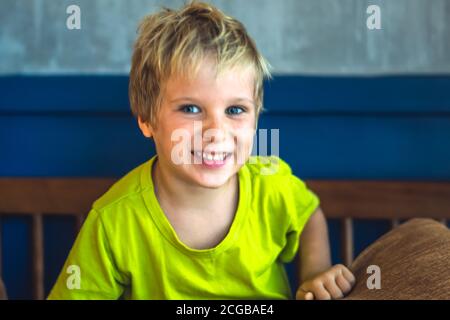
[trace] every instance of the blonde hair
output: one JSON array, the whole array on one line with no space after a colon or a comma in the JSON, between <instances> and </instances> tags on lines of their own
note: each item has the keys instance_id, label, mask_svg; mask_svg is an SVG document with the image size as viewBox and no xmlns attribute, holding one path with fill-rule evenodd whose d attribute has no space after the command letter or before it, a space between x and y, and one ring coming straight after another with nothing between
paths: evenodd
<instances>
[{"instance_id":1,"label":"blonde hair","mask_svg":"<svg viewBox=\"0 0 450 320\"><path fill-rule=\"evenodd\" d=\"M263 81L265 77L271 78L270 65L258 51L253 40L248 34L243 24L233 18L228 16L210 4L195 1L191 1L178 11L166 8L154 14L146 16L139 25L138 32L138 37L134 45L129 82L129 96L132 113L136 118L140 117L143 122L155 125L157 111L161 103L164 84L171 75L175 74L184 76L196 74L204 58L211 57L215 58L217 75L226 69L236 66L251 66L254 70L255 79L254 94L257 116L262 111L263 91Z\"/></svg>"}]
</instances>

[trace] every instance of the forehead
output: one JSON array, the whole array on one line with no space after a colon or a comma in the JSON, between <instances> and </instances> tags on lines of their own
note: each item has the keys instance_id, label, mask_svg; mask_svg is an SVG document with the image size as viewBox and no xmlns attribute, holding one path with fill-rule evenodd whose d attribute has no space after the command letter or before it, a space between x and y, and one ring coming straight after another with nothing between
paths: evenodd
<instances>
[{"instance_id":1,"label":"forehead","mask_svg":"<svg viewBox=\"0 0 450 320\"><path fill-rule=\"evenodd\" d=\"M175 73L168 78L165 85L165 95L171 98L175 98L178 96L189 96L207 98L232 98L237 96L253 100L254 98L254 90L255 82L254 69L249 65L243 66L239 65L228 68L224 68L219 73L215 63L210 60L203 60L198 66L196 71L195 68L186 68L185 72L181 73Z\"/></svg>"}]
</instances>

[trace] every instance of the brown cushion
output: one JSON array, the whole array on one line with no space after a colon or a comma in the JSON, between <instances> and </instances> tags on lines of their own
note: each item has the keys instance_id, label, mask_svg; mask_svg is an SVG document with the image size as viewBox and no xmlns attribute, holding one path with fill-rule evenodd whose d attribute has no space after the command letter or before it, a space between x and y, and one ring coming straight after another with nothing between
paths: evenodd
<instances>
[{"instance_id":1,"label":"brown cushion","mask_svg":"<svg viewBox=\"0 0 450 320\"><path fill-rule=\"evenodd\" d=\"M356 279L356 285L346 299L450 299L450 230L439 222L429 219L412 219L387 233L367 248L359 255L350 268L354 272ZM367 289L367 279L372 275L366 271L369 265L376 265L380 267L381 273L381 289Z\"/></svg>"}]
</instances>

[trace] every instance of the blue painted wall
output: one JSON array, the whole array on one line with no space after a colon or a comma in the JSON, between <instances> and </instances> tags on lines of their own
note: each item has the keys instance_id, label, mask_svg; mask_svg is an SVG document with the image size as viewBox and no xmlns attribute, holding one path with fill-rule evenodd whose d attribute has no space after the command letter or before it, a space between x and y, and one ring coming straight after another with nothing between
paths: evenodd
<instances>
[{"instance_id":1,"label":"blue painted wall","mask_svg":"<svg viewBox=\"0 0 450 320\"><path fill-rule=\"evenodd\" d=\"M259 128L280 129L280 156L291 164L295 174L304 179L371 179L450 180L450 77L442 76L335 77L277 76L273 81L265 84L265 111L260 119ZM128 76L2 76L0 80L0 176L108 176L119 177L149 158L155 152L152 143L143 137L129 111L127 90ZM27 250L29 227L29 219L6 217L2 222L3 277L11 298L31 298L30 254ZM45 246L46 290L49 291L67 255L75 236L70 218L46 217L45 222ZM355 221L356 254L387 230L389 225L385 222ZM338 221L330 219L329 224L334 264L340 262ZM291 278L295 281L292 263L288 268Z\"/></svg>"}]
</instances>

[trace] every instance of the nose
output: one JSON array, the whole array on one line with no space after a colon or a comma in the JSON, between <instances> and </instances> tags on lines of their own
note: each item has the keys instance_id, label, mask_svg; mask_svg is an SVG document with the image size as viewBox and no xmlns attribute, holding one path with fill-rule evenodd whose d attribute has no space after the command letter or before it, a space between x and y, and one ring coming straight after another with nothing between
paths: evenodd
<instances>
[{"instance_id":1,"label":"nose","mask_svg":"<svg viewBox=\"0 0 450 320\"><path fill-rule=\"evenodd\" d=\"M215 113L213 114L209 114L204 121L204 127L203 125L204 130L203 135L206 140L212 142L219 142L225 140L227 131L227 127L228 127L226 118L224 114Z\"/></svg>"}]
</instances>

